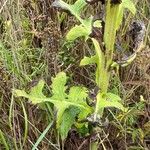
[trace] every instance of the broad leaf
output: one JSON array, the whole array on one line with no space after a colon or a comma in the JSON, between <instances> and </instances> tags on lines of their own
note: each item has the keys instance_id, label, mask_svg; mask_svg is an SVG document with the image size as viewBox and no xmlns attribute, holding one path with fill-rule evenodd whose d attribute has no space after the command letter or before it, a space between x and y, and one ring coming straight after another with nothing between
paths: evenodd
<instances>
[{"instance_id":1,"label":"broad leaf","mask_svg":"<svg viewBox=\"0 0 150 150\"><path fill-rule=\"evenodd\" d=\"M118 96L112 93L107 93L106 95L102 93L99 93L97 96L97 102L95 112L95 114L99 114L98 113L102 116L104 108L110 107L114 107L123 111L126 111L126 108L122 105L121 100L122 99Z\"/></svg>"},{"instance_id":2,"label":"broad leaf","mask_svg":"<svg viewBox=\"0 0 150 150\"><path fill-rule=\"evenodd\" d=\"M83 66L91 64L96 64L98 60L98 58L95 54L94 56L88 57L85 56L81 61L80 64L80 66Z\"/></svg>"},{"instance_id":3,"label":"broad leaf","mask_svg":"<svg viewBox=\"0 0 150 150\"><path fill-rule=\"evenodd\" d=\"M78 113L79 113L79 109L74 107L73 107L66 109L62 117L62 121L59 129L60 131L61 137L63 141L67 136L68 132L71 128L75 121L75 119Z\"/></svg>"},{"instance_id":4,"label":"broad leaf","mask_svg":"<svg viewBox=\"0 0 150 150\"><path fill-rule=\"evenodd\" d=\"M123 111L125 111L125 107L123 106L121 102L121 98L117 95L112 93L108 93L104 96L106 96L106 99L102 99L100 102L100 107L104 107L102 108L109 107L114 107L119 109Z\"/></svg>"},{"instance_id":5,"label":"broad leaf","mask_svg":"<svg viewBox=\"0 0 150 150\"><path fill-rule=\"evenodd\" d=\"M86 88L82 87L72 87L70 90L68 96L65 92L66 90L66 86L65 86L67 78L66 74L64 72L60 72L60 73L56 75L56 77L52 79L52 86L51 84L52 92L52 97L48 98L42 93L42 90L44 86L44 81L42 80L34 87L32 88L30 93L28 94L23 90L15 90L14 92L16 96L21 97L19 96L25 97L31 100L33 102L31 103L37 104L45 102L49 102L53 104L57 110L57 119L56 123L57 128L59 128L64 118L64 112L67 110L72 108L72 107L77 109L78 111L79 109L79 116L83 116L85 117L90 113L92 112L92 108L91 108L86 104L87 90ZM65 137L66 133L69 129L70 128L69 125L66 125L65 130L66 131L64 131L62 136ZM72 116L72 120L74 120L74 116L70 115ZM69 124L67 121L66 124Z\"/></svg>"},{"instance_id":6,"label":"broad leaf","mask_svg":"<svg viewBox=\"0 0 150 150\"><path fill-rule=\"evenodd\" d=\"M125 110L124 106L119 102L115 101L102 100L101 102L100 100L100 107L103 108L110 107L114 107L123 111L125 111Z\"/></svg>"},{"instance_id":7,"label":"broad leaf","mask_svg":"<svg viewBox=\"0 0 150 150\"><path fill-rule=\"evenodd\" d=\"M91 33L92 31L92 23L93 17L89 17L89 18L82 20L83 19L79 19L81 23L80 25L76 25L72 28L71 29L67 34L66 37L67 40L74 41L76 38L81 37L85 37L86 40Z\"/></svg>"}]
</instances>

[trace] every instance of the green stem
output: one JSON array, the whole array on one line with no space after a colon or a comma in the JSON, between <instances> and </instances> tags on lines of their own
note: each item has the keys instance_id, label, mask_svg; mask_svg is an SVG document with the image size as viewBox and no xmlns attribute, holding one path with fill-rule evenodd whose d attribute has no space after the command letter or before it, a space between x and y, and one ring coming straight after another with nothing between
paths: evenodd
<instances>
[{"instance_id":1,"label":"green stem","mask_svg":"<svg viewBox=\"0 0 150 150\"><path fill-rule=\"evenodd\" d=\"M112 63L114 48L116 34L117 26L117 19L119 11L119 4L111 4L110 0L108 0L106 8L106 19L104 37L104 41L106 49L105 56L101 54L103 54L104 53L98 54L98 48L100 52L100 50L99 46L95 46L95 49L97 53L99 59L98 59L96 75L97 75L96 81L99 87L100 87L100 91L97 96L97 100L95 112L95 120L96 118L97 113L98 115L99 113L102 118L104 108L103 107L102 108L100 103L102 99L104 100L106 99L104 95L106 94L109 86L110 73L110 69L109 69ZM96 45L95 43L94 45ZM93 42L94 44L94 41Z\"/></svg>"},{"instance_id":2,"label":"green stem","mask_svg":"<svg viewBox=\"0 0 150 150\"><path fill-rule=\"evenodd\" d=\"M106 68L109 73L109 68L112 62L114 47L116 34L117 24L117 20L119 9L119 4L113 4L113 6L110 2L110 0L108 0L108 2L106 8L106 21L105 25L104 40L105 45L106 49L106 55L105 53L106 63Z\"/></svg>"}]
</instances>

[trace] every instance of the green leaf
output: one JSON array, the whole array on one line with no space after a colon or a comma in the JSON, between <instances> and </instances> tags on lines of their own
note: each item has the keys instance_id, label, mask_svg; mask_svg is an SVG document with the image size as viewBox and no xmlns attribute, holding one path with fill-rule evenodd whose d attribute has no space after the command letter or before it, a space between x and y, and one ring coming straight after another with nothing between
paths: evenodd
<instances>
[{"instance_id":1,"label":"green leaf","mask_svg":"<svg viewBox=\"0 0 150 150\"><path fill-rule=\"evenodd\" d=\"M30 97L37 97L43 99L41 98L46 98L42 92L45 82L42 80L40 80L36 86L32 88L30 93ZM31 100L34 101L34 100L35 99ZM36 102L35 101L35 103L36 103Z\"/></svg>"},{"instance_id":2,"label":"green leaf","mask_svg":"<svg viewBox=\"0 0 150 150\"><path fill-rule=\"evenodd\" d=\"M16 96L19 97L23 97L27 98L31 100L33 104L35 104L45 102L50 100L46 99L47 98L43 95L42 90L44 86L44 81L42 80L40 80L38 84L34 87L32 88L30 93L28 94L23 90L17 90L17 89L13 91Z\"/></svg>"},{"instance_id":3,"label":"green leaf","mask_svg":"<svg viewBox=\"0 0 150 150\"><path fill-rule=\"evenodd\" d=\"M88 35L92 32L92 28L93 16L90 16L90 17L83 20L82 20L81 24L82 22L82 24L86 29L88 33Z\"/></svg>"},{"instance_id":4,"label":"green leaf","mask_svg":"<svg viewBox=\"0 0 150 150\"><path fill-rule=\"evenodd\" d=\"M67 136L68 132L71 128L75 121L75 119L78 113L79 113L79 109L75 108L76 107L73 107L66 109L62 117L62 121L59 129L60 131L61 137L63 141Z\"/></svg>"},{"instance_id":5,"label":"green leaf","mask_svg":"<svg viewBox=\"0 0 150 150\"><path fill-rule=\"evenodd\" d=\"M98 59L97 55L93 55L95 56L87 57L86 56L81 60L80 65L81 66L83 66L91 64L96 64L98 60Z\"/></svg>"},{"instance_id":6,"label":"green leaf","mask_svg":"<svg viewBox=\"0 0 150 150\"><path fill-rule=\"evenodd\" d=\"M57 130L59 128L62 121L62 117L66 109L70 107L69 106L72 104L66 103L65 101L59 102L61 101L57 101L53 102L54 106L57 108L57 117L56 124Z\"/></svg>"},{"instance_id":7,"label":"green leaf","mask_svg":"<svg viewBox=\"0 0 150 150\"><path fill-rule=\"evenodd\" d=\"M68 97L69 101L80 102L78 103L85 101L85 99L86 99L88 95L87 92L88 92L86 88L84 87L73 86L72 88L71 86Z\"/></svg>"},{"instance_id":8,"label":"green leaf","mask_svg":"<svg viewBox=\"0 0 150 150\"><path fill-rule=\"evenodd\" d=\"M65 92L67 88L66 86L65 86L67 81L67 77L65 73L63 72L61 72L57 74L55 78L52 78L52 85L51 85L53 97L52 95L53 100L54 99L60 100L60 101L66 98L67 94Z\"/></svg>"},{"instance_id":9,"label":"green leaf","mask_svg":"<svg viewBox=\"0 0 150 150\"><path fill-rule=\"evenodd\" d=\"M57 7L59 7L66 10L71 11L69 12L78 18L82 10L87 4L85 1L86 0L77 0L73 5L65 3L64 1L60 0L55 0L52 4L52 6Z\"/></svg>"},{"instance_id":10,"label":"green leaf","mask_svg":"<svg viewBox=\"0 0 150 150\"><path fill-rule=\"evenodd\" d=\"M55 78L52 79L52 86L51 84L52 92L52 97L48 98L47 97L43 95L42 90L44 86L44 81L42 80L34 87L32 87L31 91L28 95L24 90L14 90L15 95L21 97L19 96L25 97L29 99L35 104L46 102L50 102L50 103L54 104L55 107L57 111L57 119L56 124L58 130L63 120L63 117L64 113L67 109L71 109L73 107L79 110L80 112L79 116L83 115L81 116L87 117L85 116L92 112L92 108L89 107L86 103L86 98L88 94L87 93L87 89L83 87L72 87L70 90L68 96L65 92L66 90L66 86L65 86L67 78L66 74L63 72L61 72L57 74ZM67 129L64 130L67 131ZM65 127L68 128L70 127ZM67 133L63 133L65 134ZM64 136L66 135L62 135Z\"/></svg>"},{"instance_id":11,"label":"green leaf","mask_svg":"<svg viewBox=\"0 0 150 150\"><path fill-rule=\"evenodd\" d=\"M63 8L62 9L71 11L71 5L70 5L66 3L62 0L55 0L52 4L53 7Z\"/></svg>"},{"instance_id":12,"label":"green leaf","mask_svg":"<svg viewBox=\"0 0 150 150\"><path fill-rule=\"evenodd\" d=\"M93 23L93 27L101 28L102 27L101 24L101 20L97 20Z\"/></svg>"},{"instance_id":13,"label":"green leaf","mask_svg":"<svg viewBox=\"0 0 150 150\"><path fill-rule=\"evenodd\" d=\"M79 37L82 37L83 36L87 38L90 33L91 33L92 29L92 18L94 17L87 18L89 19L84 19L84 20L79 16L82 14L80 14L83 9L87 4L85 1L86 0L77 0L73 5L65 3L64 1L60 0L55 0L52 5L52 6L57 7L61 7L63 9L70 11L71 13L72 14L80 21L81 25L77 25L72 28L68 33L66 37L67 40L72 41L73 41Z\"/></svg>"},{"instance_id":14,"label":"green leaf","mask_svg":"<svg viewBox=\"0 0 150 150\"><path fill-rule=\"evenodd\" d=\"M123 18L123 13L125 8L129 9L132 13L134 16L136 12L136 9L134 3L133 4L132 0L123 0L121 4L119 5L118 16L116 20L116 30L118 30L122 22Z\"/></svg>"},{"instance_id":15,"label":"green leaf","mask_svg":"<svg viewBox=\"0 0 150 150\"><path fill-rule=\"evenodd\" d=\"M83 25L76 25L72 28L71 29L68 33L67 32L66 39L69 41L73 41L79 37L83 37L84 36L85 37L89 35L90 34Z\"/></svg>"},{"instance_id":16,"label":"green leaf","mask_svg":"<svg viewBox=\"0 0 150 150\"><path fill-rule=\"evenodd\" d=\"M132 0L122 0L122 6L125 8L129 9L131 11L134 16L136 12L136 10L135 6Z\"/></svg>"},{"instance_id":17,"label":"green leaf","mask_svg":"<svg viewBox=\"0 0 150 150\"><path fill-rule=\"evenodd\" d=\"M33 144L32 150L37 150L38 145L40 144L46 135L48 131L49 131L53 124L53 122L49 123L49 124L46 128L41 134L34 145ZM51 142L51 144L52 144L52 143Z\"/></svg>"},{"instance_id":18,"label":"green leaf","mask_svg":"<svg viewBox=\"0 0 150 150\"><path fill-rule=\"evenodd\" d=\"M121 99L118 95L111 93L107 93L106 95L106 99L109 101L117 102L118 100L120 103Z\"/></svg>"},{"instance_id":19,"label":"green leaf","mask_svg":"<svg viewBox=\"0 0 150 150\"><path fill-rule=\"evenodd\" d=\"M115 102L111 101L101 101L101 107L103 108L110 107L114 107L119 109L123 111L125 111L125 109L123 105L119 102L113 101Z\"/></svg>"},{"instance_id":20,"label":"green leaf","mask_svg":"<svg viewBox=\"0 0 150 150\"><path fill-rule=\"evenodd\" d=\"M107 93L106 95L106 99L104 99L100 100L100 106L101 108L110 107L114 107L119 109L123 111L125 111L125 107L121 104L121 98L118 96L112 93Z\"/></svg>"},{"instance_id":21,"label":"green leaf","mask_svg":"<svg viewBox=\"0 0 150 150\"><path fill-rule=\"evenodd\" d=\"M27 93L23 90L21 90L15 89L17 90L13 90L13 94L17 97L22 97L29 98Z\"/></svg>"},{"instance_id":22,"label":"green leaf","mask_svg":"<svg viewBox=\"0 0 150 150\"><path fill-rule=\"evenodd\" d=\"M95 49L98 60L97 58L97 63L96 78L96 82L98 86L102 88L102 85L104 88L105 84L103 84L104 82L104 80L107 81L103 78L107 78L107 76L108 78L107 73L105 69L105 58L104 54L101 49L99 43L96 39L92 38L92 39Z\"/></svg>"},{"instance_id":23,"label":"green leaf","mask_svg":"<svg viewBox=\"0 0 150 150\"><path fill-rule=\"evenodd\" d=\"M74 102L79 104L83 106L83 108L81 107L78 108L81 110L79 114L79 117L77 118L81 119L85 118L90 112L91 114L92 109L91 107L87 105L86 100L87 96L88 96L87 92L88 92L86 88L82 87L76 87L78 86L74 87L76 86L72 87L71 87L69 92L68 99L70 101L74 101ZM85 108L87 109L82 109Z\"/></svg>"},{"instance_id":24,"label":"green leaf","mask_svg":"<svg viewBox=\"0 0 150 150\"><path fill-rule=\"evenodd\" d=\"M120 4L118 12L118 16L116 20L116 30L118 30L121 24L123 19L123 15L124 9L122 4Z\"/></svg>"},{"instance_id":25,"label":"green leaf","mask_svg":"<svg viewBox=\"0 0 150 150\"><path fill-rule=\"evenodd\" d=\"M85 0L77 0L74 4L73 6L74 12L78 13L79 15L83 9L87 4Z\"/></svg>"},{"instance_id":26,"label":"green leaf","mask_svg":"<svg viewBox=\"0 0 150 150\"><path fill-rule=\"evenodd\" d=\"M95 111L95 115L100 114L102 116L104 108L110 107L114 107L123 111L126 111L126 109L121 103L121 98L118 96L112 93L102 94L104 93L98 93L97 98L97 102Z\"/></svg>"}]
</instances>

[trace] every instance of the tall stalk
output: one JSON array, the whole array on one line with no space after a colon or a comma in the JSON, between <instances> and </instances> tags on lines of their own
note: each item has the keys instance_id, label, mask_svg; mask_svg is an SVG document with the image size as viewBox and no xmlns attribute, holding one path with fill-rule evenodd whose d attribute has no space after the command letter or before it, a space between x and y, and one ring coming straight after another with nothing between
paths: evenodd
<instances>
[{"instance_id":1,"label":"tall stalk","mask_svg":"<svg viewBox=\"0 0 150 150\"><path fill-rule=\"evenodd\" d=\"M99 65L97 65L98 78L97 83L98 81L98 86L100 87L100 91L97 96L97 99L95 111L95 121L96 119L97 114L98 114L102 117L104 109L104 107L101 107L101 100L106 101L106 97L105 96L108 90L110 77L111 72L110 71L110 67L112 63L113 57L114 48L116 33L117 27L117 21L116 21L118 16L119 10L119 4L111 4L111 2L112 1L108 0L106 7L106 18L105 22L104 39L105 47L106 49L104 57L99 55L97 55L101 58L99 58L100 62ZM92 143L91 144L91 150L97 150L98 148L98 143L96 142ZM96 48L95 49L96 51Z\"/></svg>"}]
</instances>

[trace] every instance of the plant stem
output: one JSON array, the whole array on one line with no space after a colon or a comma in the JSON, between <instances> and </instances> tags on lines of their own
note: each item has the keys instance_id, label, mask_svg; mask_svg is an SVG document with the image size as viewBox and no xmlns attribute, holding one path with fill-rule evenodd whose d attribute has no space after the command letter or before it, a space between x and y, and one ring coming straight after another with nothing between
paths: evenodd
<instances>
[{"instance_id":1,"label":"plant stem","mask_svg":"<svg viewBox=\"0 0 150 150\"><path fill-rule=\"evenodd\" d=\"M108 0L106 8L106 20L105 24L104 41L106 49L105 58L105 70L104 74L106 77L105 82L104 80L105 86L103 90L105 92L107 92L109 84L110 72L110 66L112 62L114 49L115 40L117 27L117 20L119 9L119 4L112 4L111 5L110 0Z\"/></svg>"},{"instance_id":2,"label":"plant stem","mask_svg":"<svg viewBox=\"0 0 150 150\"><path fill-rule=\"evenodd\" d=\"M105 108L101 107L101 100L106 100L105 93L106 95L109 85L110 73L110 66L112 63L114 48L116 34L117 26L117 19L119 11L119 4L114 4L112 5L110 0L107 1L106 12L106 19L105 24L104 41L106 50L105 54L106 55L102 57L102 54L97 56L100 58L98 59L99 63L97 65L97 69L96 74L97 76L96 81L99 87L100 87L100 91L97 96L97 101L95 110L95 114L94 119L96 120L97 113L98 114L102 117L104 109ZM98 145L97 142L93 142L95 143L91 143L91 150L96 150L98 149ZM98 55L98 53L95 46L95 49Z\"/></svg>"}]
</instances>

